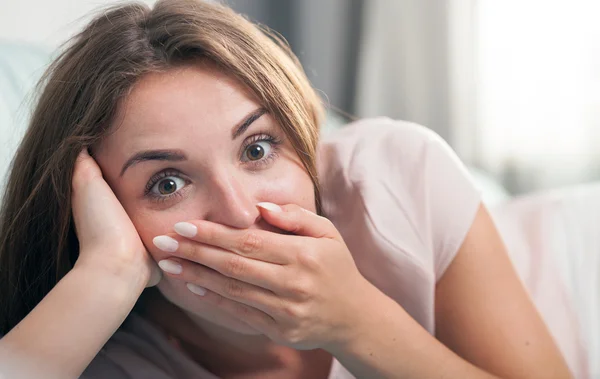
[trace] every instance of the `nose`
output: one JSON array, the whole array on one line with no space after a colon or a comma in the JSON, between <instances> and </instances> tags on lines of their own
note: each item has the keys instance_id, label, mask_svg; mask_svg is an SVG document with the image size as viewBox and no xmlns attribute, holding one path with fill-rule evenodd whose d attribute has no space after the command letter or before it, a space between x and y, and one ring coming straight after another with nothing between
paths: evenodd
<instances>
[{"instance_id":1,"label":"nose","mask_svg":"<svg viewBox=\"0 0 600 379\"><path fill-rule=\"evenodd\" d=\"M243 229L248 228L258 221L260 216L251 189L244 185L239 178L232 175L220 175L218 179L214 180L210 190L208 213L204 216L206 220L237 228Z\"/></svg>"}]
</instances>

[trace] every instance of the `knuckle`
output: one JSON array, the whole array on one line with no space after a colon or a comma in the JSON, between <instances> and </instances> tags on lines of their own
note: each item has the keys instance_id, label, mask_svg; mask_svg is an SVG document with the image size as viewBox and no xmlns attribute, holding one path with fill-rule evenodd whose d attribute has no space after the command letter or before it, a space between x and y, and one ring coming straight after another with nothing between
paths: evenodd
<instances>
[{"instance_id":1,"label":"knuckle","mask_svg":"<svg viewBox=\"0 0 600 379\"><path fill-rule=\"evenodd\" d=\"M290 295L294 298L300 300L306 300L311 298L312 291L312 287L310 283L306 280L297 280L293 282L289 289Z\"/></svg>"},{"instance_id":2,"label":"knuckle","mask_svg":"<svg viewBox=\"0 0 600 379\"><path fill-rule=\"evenodd\" d=\"M223 273L227 276L232 277L238 277L243 275L246 271L246 264L244 258L236 255L234 255L227 260L224 269Z\"/></svg>"},{"instance_id":3,"label":"knuckle","mask_svg":"<svg viewBox=\"0 0 600 379\"><path fill-rule=\"evenodd\" d=\"M304 249L301 253L299 253L297 258L299 263L310 270L313 271L320 269L322 264L319 251L316 249L309 247Z\"/></svg>"},{"instance_id":4,"label":"knuckle","mask_svg":"<svg viewBox=\"0 0 600 379\"><path fill-rule=\"evenodd\" d=\"M252 231L246 231L239 240L239 244L238 248L240 252L246 255L251 255L257 252L261 249L263 243L262 239L256 232Z\"/></svg>"},{"instance_id":5,"label":"knuckle","mask_svg":"<svg viewBox=\"0 0 600 379\"><path fill-rule=\"evenodd\" d=\"M238 280L234 279L228 279L226 282L224 290L226 294L230 297L235 298L239 298L243 296L245 291L243 286Z\"/></svg>"}]
</instances>

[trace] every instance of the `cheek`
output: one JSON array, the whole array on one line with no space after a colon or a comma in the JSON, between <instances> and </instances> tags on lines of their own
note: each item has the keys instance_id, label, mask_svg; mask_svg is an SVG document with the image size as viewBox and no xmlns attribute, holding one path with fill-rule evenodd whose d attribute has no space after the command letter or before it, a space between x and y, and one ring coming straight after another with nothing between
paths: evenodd
<instances>
[{"instance_id":1,"label":"cheek","mask_svg":"<svg viewBox=\"0 0 600 379\"><path fill-rule=\"evenodd\" d=\"M271 202L283 205L293 203L313 212L316 211L315 203L314 188L313 182L303 168L293 165L293 166L281 171L279 176L267 181L264 181L257 193L257 200Z\"/></svg>"},{"instance_id":2,"label":"cheek","mask_svg":"<svg viewBox=\"0 0 600 379\"><path fill-rule=\"evenodd\" d=\"M142 241L150 253L154 260L158 261L168 257L169 253L164 252L154 246L153 241L154 237L173 232L173 226L178 222L184 221L193 218L187 215L184 210L155 211L149 210L139 210L128 213Z\"/></svg>"}]
</instances>

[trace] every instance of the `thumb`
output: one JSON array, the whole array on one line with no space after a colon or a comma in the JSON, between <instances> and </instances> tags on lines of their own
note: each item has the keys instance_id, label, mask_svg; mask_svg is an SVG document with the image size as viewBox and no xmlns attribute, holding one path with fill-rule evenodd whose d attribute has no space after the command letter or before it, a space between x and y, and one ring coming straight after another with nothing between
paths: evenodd
<instances>
[{"instance_id":1,"label":"thumb","mask_svg":"<svg viewBox=\"0 0 600 379\"><path fill-rule=\"evenodd\" d=\"M329 220L299 206L295 204L289 204L281 206L273 203L265 202L256 204L259 210L263 219L270 224L281 229L297 235L318 238L328 238L337 240L341 238L336 228Z\"/></svg>"},{"instance_id":2,"label":"thumb","mask_svg":"<svg viewBox=\"0 0 600 379\"><path fill-rule=\"evenodd\" d=\"M151 268L151 273L150 278L146 286L147 288L150 287L156 286L162 279L163 275L162 276L162 271L154 261L149 257L147 257L148 262L152 269Z\"/></svg>"}]
</instances>

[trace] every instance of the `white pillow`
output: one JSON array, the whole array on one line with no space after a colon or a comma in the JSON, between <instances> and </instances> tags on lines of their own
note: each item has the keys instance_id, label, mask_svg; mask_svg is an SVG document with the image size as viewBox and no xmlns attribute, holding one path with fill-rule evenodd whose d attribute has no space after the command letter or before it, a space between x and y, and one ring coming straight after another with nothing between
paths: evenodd
<instances>
[{"instance_id":1,"label":"white pillow","mask_svg":"<svg viewBox=\"0 0 600 379\"><path fill-rule=\"evenodd\" d=\"M518 273L570 365L576 377L600 378L600 324L600 236L600 183L521 196L492 208L492 213ZM586 370L591 376L585 375Z\"/></svg>"},{"instance_id":2,"label":"white pillow","mask_svg":"<svg viewBox=\"0 0 600 379\"><path fill-rule=\"evenodd\" d=\"M34 95L33 91L36 84L49 62L50 56L43 48L16 43L0 42L0 98L0 191L4 189L5 176L11 160L26 128L31 111L31 101Z\"/></svg>"}]
</instances>

